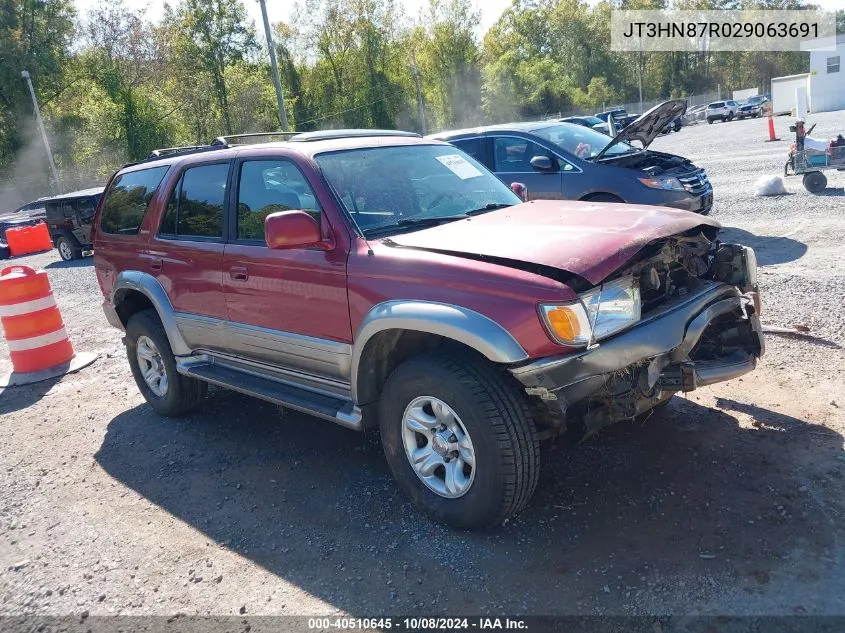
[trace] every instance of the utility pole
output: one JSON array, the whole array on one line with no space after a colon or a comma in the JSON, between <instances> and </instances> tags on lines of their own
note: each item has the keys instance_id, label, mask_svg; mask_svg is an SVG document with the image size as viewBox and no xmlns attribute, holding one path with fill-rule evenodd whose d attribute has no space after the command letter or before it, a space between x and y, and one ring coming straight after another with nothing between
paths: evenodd
<instances>
[{"instance_id":1,"label":"utility pole","mask_svg":"<svg viewBox=\"0 0 845 633\"><path fill-rule=\"evenodd\" d=\"M57 193L62 194L61 182L56 168L46 132L44 126L39 107L32 83L30 75L25 69L21 73L23 78L27 81L33 104L36 119L42 138L46 150L49 163L54 180Z\"/></svg>"},{"instance_id":2,"label":"utility pole","mask_svg":"<svg viewBox=\"0 0 845 633\"><path fill-rule=\"evenodd\" d=\"M643 114L643 97L642 78L644 69L643 68L643 53L641 49L639 52L637 68L639 96L639 114Z\"/></svg>"},{"instance_id":3,"label":"utility pole","mask_svg":"<svg viewBox=\"0 0 845 633\"><path fill-rule=\"evenodd\" d=\"M274 44L266 7L265 0L258 0L261 8L263 19L265 34L271 63L279 113L279 116L283 132L288 132L288 124L286 112L284 105L283 95Z\"/></svg>"},{"instance_id":4,"label":"utility pole","mask_svg":"<svg viewBox=\"0 0 845 633\"><path fill-rule=\"evenodd\" d=\"M417 94L418 108L421 127L422 135L426 135L426 123L423 98L422 93L420 79L416 61L415 50L412 54L412 71L414 75Z\"/></svg>"}]
</instances>

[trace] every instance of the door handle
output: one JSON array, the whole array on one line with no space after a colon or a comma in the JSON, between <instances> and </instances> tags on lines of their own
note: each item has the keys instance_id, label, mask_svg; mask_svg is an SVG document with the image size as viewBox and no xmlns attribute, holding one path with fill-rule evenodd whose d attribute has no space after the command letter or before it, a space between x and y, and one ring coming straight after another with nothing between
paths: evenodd
<instances>
[{"instance_id":1,"label":"door handle","mask_svg":"<svg viewBox=\"0 0 845 633\"><path fill-rule=\"evenodd\" d=\"M248 270L246 267L234 266L231 267L229 272L230 276L233 280L247 280L249 275L248 274Z\"/></svg>"},{"instance_id":2,"label":"door handle","mask_svg":"<svg viewBox=\"0 0 845 633\"><path fill-rule=\"evenodd\" d=\"M162 270L163 266L163 260L160 258L153 258L151 261L150 265L151 269L158 271Z\"/></svg>"}]
</instances>

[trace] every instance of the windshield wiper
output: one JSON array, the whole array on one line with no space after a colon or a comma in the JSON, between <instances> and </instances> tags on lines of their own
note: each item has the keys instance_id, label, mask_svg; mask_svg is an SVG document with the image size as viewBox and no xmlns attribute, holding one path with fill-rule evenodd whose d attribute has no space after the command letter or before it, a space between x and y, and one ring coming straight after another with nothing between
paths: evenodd
<instances>
[{"instance_id":1,"label":"windshield wiper","mask_svg":"<svg viewBox=\"0 0 845 633\"><path fill-rule=\"evenodd\" d=\"M484 206L473 210L467 211L464 215L467 217L481 214L490 211L510 207L515 205L509 203L488 203Z\"/></svg>"},{"instance_id":2,"label":"windshield wiper","mask_svg":"<svg viewBox=\"0 0 845 633\"><path fill-rule=\"evenodd\" d=\"M365 233L370 237L385 232L401 231L406 229L425 228L433 227L448 222L463 219L469 216L465 214L433 217L423 218L407 218L398 220L396 223L372 228Z\"/></svg>"}]
</instances>

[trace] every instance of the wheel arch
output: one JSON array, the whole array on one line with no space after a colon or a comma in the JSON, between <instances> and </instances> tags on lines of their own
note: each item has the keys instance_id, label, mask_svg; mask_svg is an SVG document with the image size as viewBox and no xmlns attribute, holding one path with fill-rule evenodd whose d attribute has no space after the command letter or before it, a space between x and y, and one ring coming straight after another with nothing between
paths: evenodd
<instances>
[{"instance_id":1,"label":"wheel arch","mask_svg":"<svg viewBox=\"0 0 845 633\"><path fill-rule=\"evenodd\" d=\"M356 404L368 404L377 400L384 382L394 368L412 355L446 345L456 345L470 350L495 363L509 364L528 359L528 354L506 329L491 319L477 312L460 306L422 301L389 301L375 305L363 319L353 345L351 367L351 395Z\"/></svg>"},{"instance_id":2,"label":"wheel arch","mask_svg":"<svg viewBox=\"0 0 845 633\"><path fill-rule=\"evenodd\" d=\"M111 301L121 321L125 327L130 317L139 311L151 308L155 310L163 326L172 350L175 355L185 355L190 354L191 350L185 342L176 323L173 307L165 291L156 278L149 274L138 271L125 271L118 274L112 290Z\"/></svg>"},{"instance_id":3,"label":"wheel arch","mask_svg":"<svg viewBox=\"0 0 845 633\"><path fill-rule=\"evenodd\" d=\"M586 194L578 200L587 202L606 196L610 196L618 199L622 203L626 202L623 197L615 193L608 191L593 191Z\"/></svg>"}]
</instances>

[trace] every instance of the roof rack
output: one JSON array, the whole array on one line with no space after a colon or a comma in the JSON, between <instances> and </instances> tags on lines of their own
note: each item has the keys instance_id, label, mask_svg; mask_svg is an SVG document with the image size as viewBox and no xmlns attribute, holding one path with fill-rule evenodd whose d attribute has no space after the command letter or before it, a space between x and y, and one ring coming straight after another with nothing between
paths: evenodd
<instances>
[{"instance_id":1,"label":"roof rack","mask_svg":"<svg viewBox=\"0 0 845 633\"><path fill-rule=\"evenodd\" d=\"M301 133L297 134L288 140L292 142L304 142L333 139L365 137L412 137L421 138L421 135L416 133L398 130L364 129L336 129Z\"/></svg>"},{"instance_id":2,"label":"roof rack","mask_svg":"<svg viewBox=\"0 0 845 633\"><path fill-rule=\"evenodd\" d=\"M162 148L151 151L146 160L157 158L161 158L177 154L186 153L192 153L198 151L205 151L210 147L206 145L194 145L190 146L186 146Z\"/></svg>"},{"instance_id":3,"label":"roof rack","mask_svg":"<svg viewBox=\"0 0 845 633\"><path fill-rule=\"evenodd\" d=\"M294 136L298 134L297 132L259 132L255 133L248 133L231 135L219 136L212 141L211 146L218 147L229 147L242 143L232 142L238 139L275 136L288 137Z\"/></svg>"},{"instance_id":4,"label":"roof rack","mask_svg":"<svg viewBox=\"0 0 845 633\"><path fill-rule=\"evenodd\" d=\"M395 130L345 129L337 129L302 133L294 132L259 132L220 136L216 138L208 145L195 145L154 149L142 162L157 160L163 158L180 156L229 148L244 144L236 142L240 139L251 139L259 137L279 136L293 142L303 142L345 138L368 137L422 137L417 133ZM131 163L125 167L137 163Z\"/></svg>"}]
</instances>

